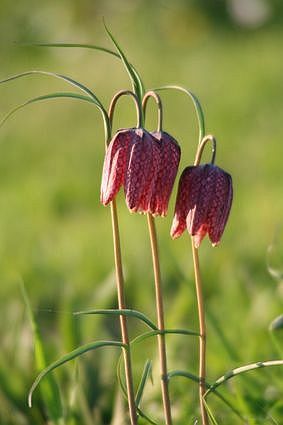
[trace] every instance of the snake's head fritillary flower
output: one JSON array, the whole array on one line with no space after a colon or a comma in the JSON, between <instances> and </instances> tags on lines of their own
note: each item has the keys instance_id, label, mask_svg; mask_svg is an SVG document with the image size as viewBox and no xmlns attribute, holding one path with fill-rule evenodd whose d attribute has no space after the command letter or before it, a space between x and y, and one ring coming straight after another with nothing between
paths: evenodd
<instances>
[{"instance_id":1,"label":"snake's head fritillary flower","mask_svg":"<svg viewBox=\"0 0 283 425\"><path fill-rule=\"evenodd\" d=\"M165 216L167 213L168 205L173 186L176 176L180 160L181 150L176 140L167 133L163 131L150 133L157 140L160 148L160 161L159 165L153 193L150 202L150 210L151 214Z\"/></svg>"},{"instance_id":2,"label":"snake's head fritillary flower","mask_svg":"<svg viewBox=\"0 0 283 425\"><path fill-rule=\"evenodd\" d=\"M230 175L220 168L212 164L206 164L204 165L190 166L184 170L180 179L173 222L171 230L171 236L175 238L179 237L187 227L188 232L193 236L195 247L198 247L207 233L214 247L219 243L227 221L231 207L233 195L232 180Z\"/></svg>"},{"instance_id":3,"label":"snake's head fritillary flower","mask_svg":"<svg viewBox=\"0 0 283 425\"><path fill-rule=\"evenodd\" d=\"M118 131L110 142L105 156L101 188L101 201L103 205L109 204L114 198L122 186L124 186L127 205L130 211L147 213L150 209L150 202L154 189L160 162L160 147L158 141L146 131L141 128L132 128Z\"/></svg>"}]
</instances>

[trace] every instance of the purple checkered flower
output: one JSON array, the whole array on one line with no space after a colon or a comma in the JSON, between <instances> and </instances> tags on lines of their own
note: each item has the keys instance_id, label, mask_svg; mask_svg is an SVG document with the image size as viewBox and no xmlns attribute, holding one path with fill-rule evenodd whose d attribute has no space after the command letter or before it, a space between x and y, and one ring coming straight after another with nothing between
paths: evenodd
<instances>
[{"instance_id":1,"label":"purple checkered flower","mask_svg":"<svg viewBox=\"0 0 283 425\"><path fill-rule=\"evenodd\" d=\"M133 128L118 131L109 144L104 161L103 174L101 188L101 201L103 205L109 204L114 198L122 186L124 187L127 205L130 211L146 213L149 212L154 215L166 215L169 200L178 168L180 157L180 148L177 142L168 134L164 132L149 133L143 129L139 128Z\"/></svg>"},{"instance_id":2,"label":"purple checkered flower","mask_svg":"<svg viewBox=\"0 0 283 425\"><path fill-rule=\"evenodd\" d=\"M186 228L193 237L195 246L198 247L207 233L214 247L219 243L227 221L231 207L233 195L232 180L230 175L220 168L212 164L200 165L187 167L183 172L180 179L173 222L171 229L171 234L172 238L176 238L180 236Z\"/></svg>"}]
</instances>

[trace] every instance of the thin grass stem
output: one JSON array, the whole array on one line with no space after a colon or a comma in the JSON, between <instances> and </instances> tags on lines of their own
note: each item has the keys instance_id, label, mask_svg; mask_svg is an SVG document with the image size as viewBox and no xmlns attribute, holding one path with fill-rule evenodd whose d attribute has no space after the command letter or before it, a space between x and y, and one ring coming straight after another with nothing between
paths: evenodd
<instances>
[{"instance_id":1,"label":"thin grass stem","mask_svg":"<svg viewBox=\"0 0 283 425\"><path fill-rule=\"evenodd\" d=\"M199 396L202 425L209 425L209 419L204 398L206 391L206 324L204 304L202 284L199 261L198 250L195 246L193 236L191 238L193 261L197 302L198 309L199 329L200 338L199 341ZM216 153L216 141L213 135L208 135L203 137L198 147L194 164L195 166L199 165L206 144L210 141L212 145L212 156L211 163L214 164Z\"/></svg>"},{"instance_id":2,"label":"thin grass stem","mask_svg":"<svg viewBox=\"0 0 283 425\"><path fill-rule=\"evenodd\" d=\"M201 415L202 421L202 425L208 425L209 421L204 400L204 396L206 392L206 326L204 305L203 298L202 284L200 272L199 260L198 251L194 244L193 237L192 239L192 248L193 260L195 279L197 300L198 310L200 339L199 340L199 395Z\"/></svg>"},{"instance_id":3,"label":"thin grass stem","mask_svg":"<svg viewBox=\"0 0 283 425\"><path fill-rule=\"evenodd\" d=\"M135 396L133 382L133 378L131 360L131 356L127 323L127 317L122 315L120 317L120 324L122 340L126 347L123 348L123 352L125 368L125 373L130 419L132 425L137 425L137 417L135 401ZM119 231L117 211L115 199L111 203L111 216L113 236L115 262L116 282L117 287L118 305L119 309L126 309L125 293L124 288L124 279L123 274L121 253Z\"/></svg>"},{"instance_id":4,"label":"thin grass stem","mask_svg":"<svg viewBox=\"0 0 283 425\"><path fill-rule=\"evenodd\" d=\"M163 403L165 421L166 425L172 425L171 407L170 403L168 383L167 365L166 346L165 336L164 332L165 328L164 321L164 313L162 293L161 277L159 259L158 248L155 224L154 219L152 215L148 213L147 216L148 226L150 237L151 248L153 264L155 285L156 308L157 314L157 318L158 330L163 333L157 335L158 340L159 358L160 362L161 382L162 397Z\"/></svg>"},{"instance_id":5,"label":"thin grass stem","mask_svg":"<svg viewBox=\"0 0 283 425\"><path fill-rule=\"evenodd\" d=\"M134 389L132 368L130 344L127 322L127 317L123 315L120 315L120 325L122 341L125 346L123 349L124 364L125 368L125 373L127 396L131 425L137 425L137 411L135 401L135 393ZM118 308L122 310L126 308L126 304L124 286L124 282L121 251L117 208L115 198L110 204L114 251L115 267L117 292L118 304ZM118 94L114 96L110 105L108 113L110 125L110 129L112 126L113 116L116 103L119 97L126 93L119 92ZM109 133L105 144L107 148L110 138ZM138 115L138 122L140 119L140 115Z\"/></svg>"}]
</instances>

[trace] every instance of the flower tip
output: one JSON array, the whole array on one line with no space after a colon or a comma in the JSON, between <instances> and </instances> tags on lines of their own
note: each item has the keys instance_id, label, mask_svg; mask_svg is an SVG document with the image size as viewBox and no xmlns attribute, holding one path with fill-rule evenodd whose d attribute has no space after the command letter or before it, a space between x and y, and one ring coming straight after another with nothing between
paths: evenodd
<instances>
[{"instance_id":1,"label":"flower tip","mask_svg":"<svg viewBox=\"0 0 283 425\"><path fill-rule=\"evenodd\" d=\"M212 243L212 247L217 247L219 245L220 241Z\"/></svg>"},{"instance_id":2,"label":"flower tip","mask_svg":"<svg viewBox=\"0 0 283 425\"><path fill-rule=\"evenodd\" d=\"M196 241L194 238L194 246L197 250L200 246L200 241Z\"/></svg>"}]
</instances>

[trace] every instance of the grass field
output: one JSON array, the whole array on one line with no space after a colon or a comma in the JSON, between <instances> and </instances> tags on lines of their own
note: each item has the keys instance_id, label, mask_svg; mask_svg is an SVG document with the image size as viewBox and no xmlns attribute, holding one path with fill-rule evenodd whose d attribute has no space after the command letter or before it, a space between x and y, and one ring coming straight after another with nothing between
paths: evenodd
<instances>
[{"instance_id":1,"label":"grass field","mask_svg":"<svg viewBox=\"0 0 283 425\"><path fill-rule=\"evenodd\" d=\"M220 246L213 249L206 239L199 250L204 284L208 326L208 381L212 382L229 370L249 363L283 358L282 330L270 335L269 324L282 313L283 293L283 217L282 176L283 139L282 26L275 22L257 29L241 29L232 25L219 25L202 11L180 1L170 8L166 2L154 6L142 1L134 6L122 1L120 7L109 2L98 3L94 14L88 2L83 2L80 9L75 2L46 2L40 10L33 1L28 1L12 15L8 2L3 2L0 15L2 41L0 79L31 69L42 69L67 75L91 87L107 107L114 91L130 87L127 75L118 60L100 52L76 49L60 49L14 46L11 42L42 41L89 42L112 48L101 19L103 15L131 61L141 73L148 88L174 83L190 88L199 97L205 112L207 132L214 134L218 141L217 164L233 175L234 199L231 215ZM116 300L112 242L109 207L100 206L99 193L104 151L104 137L101 117L94 106L66 99L48 101L29 106L20 111L1 128L0 183L0 425L47 424L44 391L36 390L32 410L27 407L27 393L37 374L34 358L34 342L32 328L20 288L24 282L49 363L82 344L99 339L119 339L119 320L103 316L74 317L71 312L92 308L116 308ZM104 348L87 354L54 372L69 424L123 425L121 402L115 367L119 354L118 349ZM281 366L259 370L234 378L218 389L247 419L242 421L212 394L208 400L218 424L283 424L283 370ZM173 242L169 235L176 193L175 186L167 218L156 220L158 233L165 300L166 325L170 328L198 329L190 243L188 234ZM128 213L121 192L117 199L119 214L128 306L143 312L155 321L153 277L145 216ZM192 164L197 144L197 127L193 107L181 93L161 93L165 111L164 128L181 143L182 156L178 177L185 166ZM32 97L58 91L69 91L68 86L49 77L34 76L0 85L0 111L3 116L11 108ZM162 424L156 340L137 345L133 352L135 383L139 381L145 360L152 359L154 384L148 382L142 408ZM170 383L174 422L181 425L194 424L199 414L197 384L177 376ZM196 338L172 335L167 337L169 369L182 369L197 374L198 352ZM135 126L135 111L130 101L121 100L115 119L115 128ZM132 338L146 329L134 319L130 319L130 333ZM154 129L157 117L151 104L147 128Z\"/></svg>"}]
</instances>

